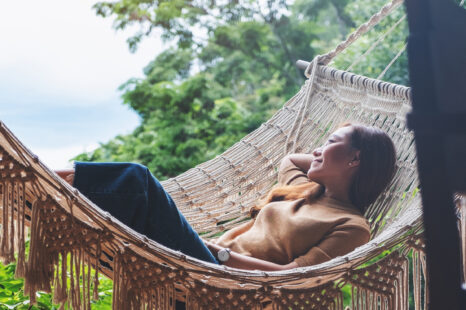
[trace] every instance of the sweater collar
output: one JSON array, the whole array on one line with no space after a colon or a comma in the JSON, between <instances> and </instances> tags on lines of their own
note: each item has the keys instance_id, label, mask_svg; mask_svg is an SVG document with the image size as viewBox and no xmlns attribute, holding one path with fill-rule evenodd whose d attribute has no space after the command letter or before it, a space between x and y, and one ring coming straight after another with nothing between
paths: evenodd
<instances>
[{"instance_id":1,"label":"sweater collar","mask_svg":"<svg viewBox=\"0 0 466 310\"><path fill-rule=\"evenodd\" d=\"M324 204L329 207L341 209L353 213L360 215L362 215L360 211L353 204L346 202L341 201L327 196L321 195L323 196L319 197L317 201Z\"/></svg>"}]
</instances>

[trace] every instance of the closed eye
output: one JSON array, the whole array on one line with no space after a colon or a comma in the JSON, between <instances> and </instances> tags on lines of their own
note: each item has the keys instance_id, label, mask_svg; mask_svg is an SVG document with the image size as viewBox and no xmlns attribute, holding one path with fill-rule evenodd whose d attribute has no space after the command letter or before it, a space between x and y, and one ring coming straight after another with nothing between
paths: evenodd
<instances>
[{"instance_id":1,"label":"closed eye","mask_svg":"<svg viewBox=\"0 0 466 310\"><path fill-rule=\"evenodd\" d=\"M336 141L332 139L328 139L324 144L324 146L329 145L327 144L333 143Z\"/></svg>"}]
</instances>

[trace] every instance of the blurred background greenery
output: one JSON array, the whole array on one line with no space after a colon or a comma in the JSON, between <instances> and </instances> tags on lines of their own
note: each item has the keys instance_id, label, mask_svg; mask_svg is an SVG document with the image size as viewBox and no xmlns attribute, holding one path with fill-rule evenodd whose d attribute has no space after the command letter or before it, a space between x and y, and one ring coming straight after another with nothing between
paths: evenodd
<instances>
[{"instance_id":1,"label":"blurred background greenery","mask_svg":"<svg viewBox=\"0 0 466 310\"><path fill-rule=\"evenodd\" d=\"M350 0L242 1L130 1L98 2L94 7L97 14L114 20L114 27L121 30L138 23L141 29L128 39L129 49L136 50L141 40L150 40L155 29L161 30L167 47L144 68L145 77L141 79L130 79L122 85L122 102L140 115L141 123L131 134L118 136L91 152L78 155L73 159L83 161L132 161L146 165L160 180L174 176L221 153L242 137L256 128L293 96L304 82L303 73L294 66L297 59L309 60L332 49L360 24L364 22L385 4L385 0ZM354 68L354 72L376 77L405 43L407 29L405 20L367 57ZM334 66L344 69L359 55L365 52L373 42L404 14L403 8L399 8L365 37L335 60ZM385 80L403 84L408 84L406 55L402 55L386 74Z\"/></svg>"}]
</instances>

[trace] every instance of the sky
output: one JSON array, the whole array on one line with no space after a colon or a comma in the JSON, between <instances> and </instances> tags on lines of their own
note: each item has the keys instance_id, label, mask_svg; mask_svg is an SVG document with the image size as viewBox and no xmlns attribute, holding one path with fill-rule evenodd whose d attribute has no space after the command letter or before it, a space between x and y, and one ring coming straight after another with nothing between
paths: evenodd
<instances>
[{"instance_id":1,"label":"sky","mask_svg":"<svg viewBox=\"0 0 466 310\"><path fill-rule=\"evenodd\" d=\"M143 69L164 47L157 34L145 39L135 53L130 53L125 40L136 30L116 31L112 28L112 18L97 17L91 7L97 0L52 0L38 1L26 0L24 1L5 1L0 12L0 120L34 153L47 165L53 169L58 169L71 167L70 159L83 151L90 151L117 135L130 133L139 123L139 116L122 103L121 93L117 88L129 79L143 77Z\"/></svg>"}]
</instances>

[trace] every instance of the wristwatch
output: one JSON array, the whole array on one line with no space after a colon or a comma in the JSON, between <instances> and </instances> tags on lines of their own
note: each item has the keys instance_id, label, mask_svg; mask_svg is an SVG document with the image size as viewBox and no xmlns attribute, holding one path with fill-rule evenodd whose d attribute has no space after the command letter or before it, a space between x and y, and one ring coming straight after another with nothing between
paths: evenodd
<instances>
[{"instance_id":1,"label":"wristwatch","mask_svg":"<svg viewBox=\"0 0 466 310\"><path fill-rule=\"evenodd\" d=\"M228 248L224 248L220 250L219 250L217 254L217 256L220 262L223 263L227 262L230 259L231 255L231 250Z\"/></svg>"}]
</instances>

